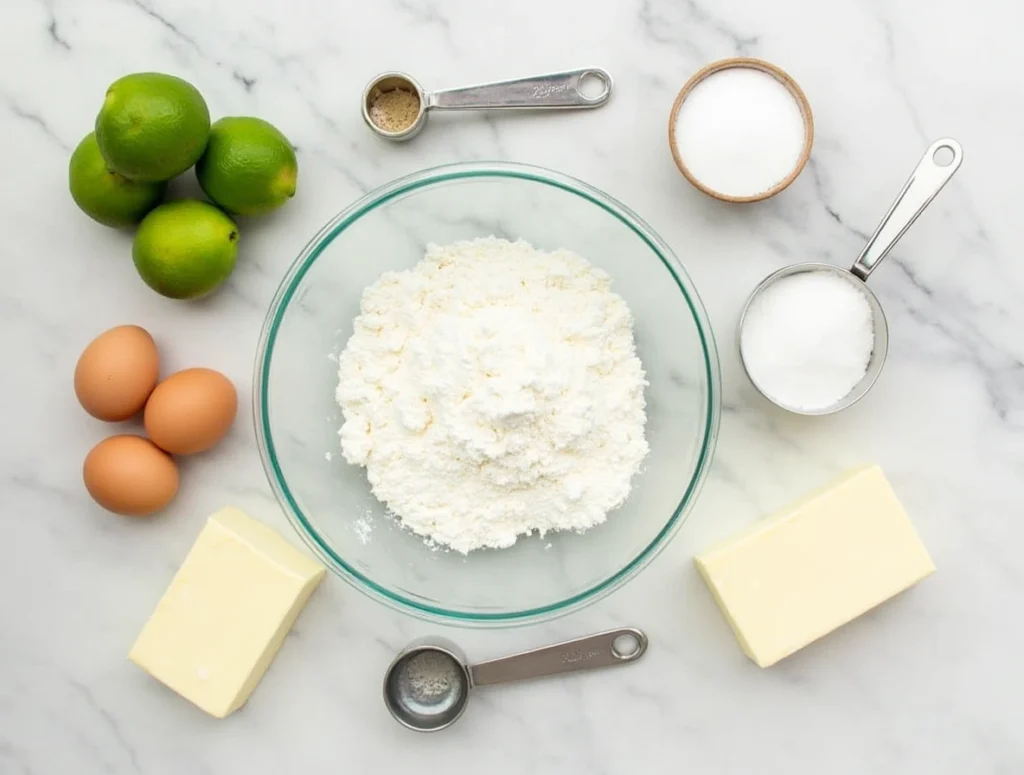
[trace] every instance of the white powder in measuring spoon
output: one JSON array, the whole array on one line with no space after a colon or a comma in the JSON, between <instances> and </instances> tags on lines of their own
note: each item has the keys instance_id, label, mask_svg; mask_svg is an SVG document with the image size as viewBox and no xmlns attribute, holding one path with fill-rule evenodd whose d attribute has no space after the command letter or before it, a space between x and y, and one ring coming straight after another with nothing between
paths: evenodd
<instances>
[{"instance_id":1,"label":"white powder in measuring spoon","mask_svg":"<svg viewBox=\"0 0 1024 775\"><path fill-rule=\"evenodd\" d=\"M713 191L732 197L751 197L766 192L787 178L797 168L805 142L805 128L800 106L791 92L772 75L750 67L734 67L711 74L695 86L681 104L674 129L677 150L692 176Z\"/></svg>"},{"instance_id":2,"label":"white powder in measuring spoon","mask_svg":"<svg viewBox=\"0 0 1024 775\"><path fill-rule=\"evenodd\" d=\"M761 391L778 403L802 411L818 411L830 407L848 395L865 375L874 345L872 309L866 295L843 278L829 272L809 271L785 277L770 285L754 298L744 318L740 339L743 360L749 376Z\"/></svg>"}]
</instances>

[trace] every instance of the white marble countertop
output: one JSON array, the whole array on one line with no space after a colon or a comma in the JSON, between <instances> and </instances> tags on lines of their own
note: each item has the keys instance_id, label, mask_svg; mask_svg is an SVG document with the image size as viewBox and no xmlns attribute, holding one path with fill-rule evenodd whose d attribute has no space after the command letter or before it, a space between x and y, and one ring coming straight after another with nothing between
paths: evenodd
<instances>
[{"instance_id":1,"label":"white marble countertop","mask_svg":"<svg viewBox=\"0 0 1024 775\"><path fill-rule=\"evenodd\" d=\"M1015 775L1024 771L1020 688L1024 448L1024 273L1020 170L1024 168L1021 5L1010 2L651 0L576 2L260 0L5 0L0 8L0 225L3 235L0 491L0 774L9 775L440 772L631 773L957 773ZM516 160L558 169L608 191L645 217L677 251L704 298L722 351L725 403L718 453L704 494L671 547L626 588L582 612L543 626L507 631L454 631L472 656L487 657L621 623L646 627L653 647L636 668L482 692L458 726L435 737L409 733L390 720L380 701L380 674L398 647L437 628L384 609L333 577L323 584L248 706L225 721L212 720L126 662L126 651L208 513L230 502L289 532L264 478L250 425L248 387L258 330L279 278L309 235L352 199L399 175L437 163L481 159ZM155 296L134 275L128 236L99 227L77 211L66 190L69 151L89 129L107 84L138 69L173 72L199 85L216 115L255 114L278 124L299 148L301 174L298 198L274 217L252 224L230 286L206 302L184 305ZM768 671L744 658L691 563L692 554L864 460L883 464L940 570L915 589ZM959 173L871 281L888 312L892 336L889 364L871 396L840 417L804 421L773 410L745 383L732 345L735 319L746 293L767 272L798 259L850 262L932 138L959 138L967 154ZM184 468L187 485L167 513L150 521L119 518L92 505L80 481L81 460L106 430L79 410L70 386L74 360L92 335L125 321L146 325L160 338L168 369L201 363L225 371L241 386L240 418L226 444ZM740 208L712 202L691 189L673 167L663 135L673 94L694 70L713 59L740 54L763 57L784 67L802 84L814 108L817 134L811 165L789 190L767 204ZM602 64L617 78L614 100L600 111L567 116L466 117L431 127L413 143L394 147L369 134L356 109L361 87L378 70L407 69L429 86L449 86L588 64Z\"/></svg>"}]
</instances>

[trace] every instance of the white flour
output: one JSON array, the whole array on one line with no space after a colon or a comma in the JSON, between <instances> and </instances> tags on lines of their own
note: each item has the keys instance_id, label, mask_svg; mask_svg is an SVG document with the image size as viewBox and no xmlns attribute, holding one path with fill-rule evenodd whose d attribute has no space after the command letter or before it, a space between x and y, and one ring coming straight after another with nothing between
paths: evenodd
<instances>
[{"instance_id":1,"label":"white flour","mask_svg":"<svg viewBox=\"0 0 1024 775\"><path fill-rule=\"evenodd\" d=\"M362 544L367 545L370 540L370 536L373 531L373 521L371 515L365 515L357 520L352 524L352 529Z\"/></svg>"},{"instance_id":2,"label":"white flour","mask_svg":"<svg viewBox=\"0 0 1024 775\"><path fill-rule=\"evenodd\" d=\"M340 357L337 399L345 417L340 433L343 454L348 463L365 466L373 491L412 531L464 553L477 548L511 546L520 535L558 530L581 531L604 521L608 511L623 503L648 448L645 438L645 374L634 348L631 313L623 299L610 291L610 277L565 249L544 254L522 241L513 243L493 237L441 247L429 245L425 258L410 271L387 273L365 290L353 333Z\"/></svg>"}]
</instances>

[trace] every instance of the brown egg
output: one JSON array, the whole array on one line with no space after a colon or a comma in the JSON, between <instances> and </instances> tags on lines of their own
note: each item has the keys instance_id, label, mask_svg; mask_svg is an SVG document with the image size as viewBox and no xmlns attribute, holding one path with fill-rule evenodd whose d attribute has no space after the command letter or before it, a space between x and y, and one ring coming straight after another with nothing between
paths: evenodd
<instances>
[{"instance_id":1,"label":"brown egg","mask_svg":"<svg viewBox=\"0 0 1024 775\"><path fill-rule=\"evenodd\" d=\"M84 483L92 498L101 506L115 513L132 516L147 516L164 508L175 497L179 484L179 471L173 459L147 439L133 435L118 435L103 440L90 451L85 460L83 468Z\"/></svg>"},{"instance_id":2,"label":"brown egg","mask_svg":"<svg viewBox=\"0 0 1024 775\"><path fill-rule=\"evenodd\" d=\"M229 430L237 411L237 395L233 384L219 372L203 368L193 368L173 373L155 388L145 407L144 422L147 433L156 445L171 454L191 454L208 450L217 444Z\"/></svg>"},{"instance_id":3,"label":"brown egg","mask_svg":"<svg viewBox=\"0 0 1024 775\"><path fill-rule=\"evenodd\" d=\"M77 362L74 377L75 393L82 407L92 416L105 421L123 421L141 411L159 378L159 357L153 338L146 330L138 326L127 325L113 328L96 337L86 348Z\"/></svg>"}]
</instances>

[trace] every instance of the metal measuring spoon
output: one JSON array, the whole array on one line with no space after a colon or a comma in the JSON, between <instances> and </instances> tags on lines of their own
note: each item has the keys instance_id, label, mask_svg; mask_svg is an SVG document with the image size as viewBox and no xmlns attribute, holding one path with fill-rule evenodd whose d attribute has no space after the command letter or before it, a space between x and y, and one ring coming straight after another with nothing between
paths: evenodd
<instances>
[{"instance_id":1,"label":"metal measuring spoon","mask_svg":"<svg viewBox=\"0 0 1024 775\"><path fill-rule=\"evenodd\" d=\"M888 326L881 303L865 283L867 279L954 174L963 160L963 149L956 140L945 138L934 142L927 151L850 269L822 263L805 263L788 266L770 275L757 286L744 305L738 328L741 361L748 377L758 391L771 402L786 410L803 415L822 415L834 413L851 406L865 396L877 379L886 359L888 347ZM743 330L750 307L755 298L769 287L787 277L804 272L826 272L842 278L863 293L871 306L874 334L874 344L865 374L854 388L836 403L821 409L807 410L785 404L778 397L767 394L757 383L748 369L743 350ZM942 154L948 159L942 164Z\"/></svg>"},{"instance_id":2,"label":"metal measuring spoon","mask_svg":"<svg viewBox=\"0 0 1024 775\"><path fill-rule=\"evenodd\" d=\"M362 114L368 126L380 136L390 140L401 141L410 139L423 129L429 110L524 109L571 109L594 108L604 105L610 97L613 83L611 75L602 68L591 67L536 76L431 92L426 92L412 76L402 72L387 72L376 77L365 88L362 99ZM418 113L410 125L396 131L389 131L376 124L371 114L372 107L381 94L395 90L402 90L415 95L418 100ZM586 96L582 90L583 80L589 77L597 78L603 90L593 97Z\"/></svg>"},{"instance_id":3,"label":"metal measuring spoon","mask_svg":"<svg viewBox=\"0 0 1024 775\"><path fill-rule=\"evenodd\" d=\"M473 665L468 664L465 654L452 642L441 638L423 639L410 645L399 654L387 669L383 687L384 701L391 714L407 728L418 731L436 731L452 725L464 712L472 688L558 674L627 664L641 658L649 643L646 636L639 628L621 628Z\"/></svg>"}]
</instances>

